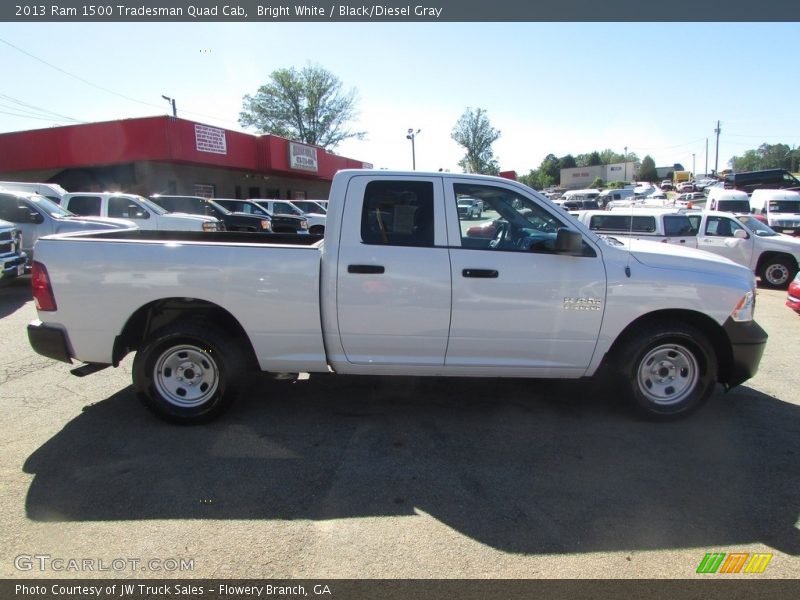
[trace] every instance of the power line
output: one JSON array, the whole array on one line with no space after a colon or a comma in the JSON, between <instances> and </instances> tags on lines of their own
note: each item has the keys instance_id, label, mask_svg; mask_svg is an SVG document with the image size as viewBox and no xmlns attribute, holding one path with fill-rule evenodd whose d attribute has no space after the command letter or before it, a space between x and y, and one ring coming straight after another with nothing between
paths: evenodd
<instances>
[{"instance_id":1,"label":"power line","mask_svg":"<svg viewBox=\"0 0 800 600\"><path fill-rule=\"evenodd\" d=\"M139 100L99 85L63 69L20 48L4 39L0 38L1 42L23 54L51 68L94 88L138 104L163 110L161 105L151 103ZM184 113L207 118L226 123L235 123L233 121L215 116L183 110ZM239 122L235 122L238 127Z\"/></svg>"},{"instance_id":2,"label":"power line","mask_svg":"<svg viewBox=\"0 0 800 600\"><path fill-rule=\"evenodd\" d=\"M0 99L4 99L25 108L31 109L41 114L54 116L71 121L81 123L85 123L85 122L50 110L41 108L5 94L0 94ZM18 110L22 110L15 107L7 107L10 108L14 108Z\"/></svg>"}]
</instances>

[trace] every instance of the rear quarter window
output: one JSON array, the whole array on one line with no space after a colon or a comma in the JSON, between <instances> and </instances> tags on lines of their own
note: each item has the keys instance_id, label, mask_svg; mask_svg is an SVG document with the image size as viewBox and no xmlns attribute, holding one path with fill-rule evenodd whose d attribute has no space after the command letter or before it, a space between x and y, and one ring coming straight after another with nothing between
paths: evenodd
<instances>
[{"instance_id":1,"label":"rear quarter window","mask_svg":"<svg viewBox=\"0 0 800 600\"><path fill-rule=\"evenodd\" d=\"M656 229L655 217L643 215L630 216L632 215L605 214L603 215L595 215L591 217L589 226L591 230L602 232L612 231L617 232L654 233Z\"/></svg>"}]
</instances>

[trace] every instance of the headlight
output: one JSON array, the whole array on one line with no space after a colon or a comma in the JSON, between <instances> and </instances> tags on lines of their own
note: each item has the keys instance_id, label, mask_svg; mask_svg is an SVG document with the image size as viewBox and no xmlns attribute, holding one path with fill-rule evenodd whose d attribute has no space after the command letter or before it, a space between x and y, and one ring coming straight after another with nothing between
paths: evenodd
<instances>
[{"instance_id":1,"label":"headlight","mask_svg":"<svg viewBox=\"0 0 800 600\"><path fill-rule=\"evenodd\" d=\"M732 319L737 322L744 322L753 320L753 316L755 304L755 291L749 291L739 301L731 314Z\"/></svg>"},{"instance_id":2,"label":"headlight","mask_svg":"<svg viewBox=\"0 0 800 600\"><path fill-rule=\"evenodd\" d=\"M270 231L272 230L271 223L269 220L261 220L261 229L266 231Z\"/></svg>"},{"instance_id":3,"label":"headlight","mask_svg":"<svg viewBox=\"0 0 800 600\"><path fill-rule=\"evenodd\" d=\"M210 231L217 231L219 230L218 223L216 222L203 222L202 227L203 231L209 232Z\"/></svg>"},{"instance_id":4,"label":"headlight","mask_svg":"<svg viewBox=\"0 0 800 600\"><path fill-rule=\"evenodd\" d=\"M308 224L307 220L303 220L300 224L300 229L303 230L308 230Z\"/></svg>"}]
</instances>

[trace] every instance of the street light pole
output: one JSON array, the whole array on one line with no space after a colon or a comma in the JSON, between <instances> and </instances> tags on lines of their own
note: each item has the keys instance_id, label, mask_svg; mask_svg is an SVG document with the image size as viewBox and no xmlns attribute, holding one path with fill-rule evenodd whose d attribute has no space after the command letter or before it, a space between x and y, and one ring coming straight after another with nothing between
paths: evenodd
<instances>
[{"instance_id":1,"label":"street light pole","mask_svg":"<svg viewBox=\"0 0 800 600\"><path fill-rule=\"evenodd\" d=\"M406 137L411 141L412 149L412 170L416 170L415 159L415 139L416 135L420 133L421 129L417 129L416 132L412 128L408 128L408 132Z\"/></svg>"},{"instance_id":2,"label":"street light pole","mask_svg":"<svg viewBox=\"0 0 800 600\"><path fill-rule=\"evenodd\" d=\"M162 98L166 100L167 102L171 104L173 115L173 117L177 117L176 107L176 103L175 99L165 96L167 95L162 95Z\"/></svg>"},{"instance_id":3,"label":"street light pole","mask_svg":"<svg viewBox=\"0 0 800 600\"><path fill-rule=\"evenodd\" d=\"M695 160L695 153L692 153L693 161L693 166L692 173L693 177L696 177Z\"/></svg>"},{"instance_id":4,"label":"street light pole","mask_svg":"<svg viewBox=\"0 0 800 600\"><path fill-rule=\"evenodd\" d=\"M627 147L628 146L624 147L624 181L627 185L627 164L628 160Z\"/></svg>"}]
</instances>

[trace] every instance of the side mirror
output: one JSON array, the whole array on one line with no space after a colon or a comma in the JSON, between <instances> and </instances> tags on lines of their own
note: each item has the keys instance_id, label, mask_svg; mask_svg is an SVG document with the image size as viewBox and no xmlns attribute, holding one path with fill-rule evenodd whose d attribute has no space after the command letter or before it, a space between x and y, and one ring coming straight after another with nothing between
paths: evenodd
<instances>
[{"instance_id":1,"label":"side mirror","mask_svg":"<svg viewBox=\"0 0 800 600\"><path fill-rule=\"evenodd\" d=\"M555 251L558 253L577 255L582 254L583 248L583 238L580 232L574 229L563 227L557 230L557 234L555 246Z\"/></svg>"},{"instance_id":2,"label":"side mirror","mask_svg":"<svg viewBox=\"0 0 800 600\"><path fill-rule=\"evenodd\" d=\"M742 229L736 229L734 232L733 237L739 239L748 239L749 237L748 233Z\"/></svg>"},{"instance_id":3,"label":"side mirror","mask_svg":"<svg viewBox=\"0 0 800 600\"><path fill-rule=\"evenodd\" d=\"M29 214L29 219L31 223L36 224L40 224L44 222L44 218L40 213L33 211Z\"/></svg>"}]
</instances>

